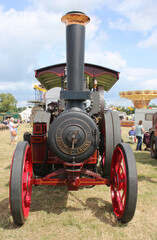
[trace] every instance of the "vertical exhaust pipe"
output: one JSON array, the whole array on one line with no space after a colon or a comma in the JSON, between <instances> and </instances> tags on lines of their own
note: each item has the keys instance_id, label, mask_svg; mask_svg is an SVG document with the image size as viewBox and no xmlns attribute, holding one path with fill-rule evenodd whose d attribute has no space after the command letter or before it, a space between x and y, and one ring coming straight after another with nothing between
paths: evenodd
<instances>
[{"instance_id":1,"label":"vertical exhaust pipe","mask_svg":"<svg viewBox=\"0 0 157 240\"><path fill-rule=\"evenodd\" d=\"M81 12L77 12L75 11L73 12L69 12L65 15L61 19L64 24L65 22L66 28L66 54L67 74L67 91L83 92L84 72L84 58L85 38L85 25L91 20L88 16ZM73 105L69 99L67 106L68 109L71 105L71 107L75 105L73 100Z\"/></svg>"},{"instance_id":2,"label":"vertical exhaust pipe","mask_svg":"<svg viewBox=\"0 0 157 240\"><path fill-rule=\"evenodd\" d=\"M84 57L85 37L85 26L90 20L90 18L83 13L81 12L70 12L63 16L61 20L66 24L66 48L67 68L67 77L68 81L67 90L72 91L83 91L84 71Z\"/></svg>"}]
</instances>

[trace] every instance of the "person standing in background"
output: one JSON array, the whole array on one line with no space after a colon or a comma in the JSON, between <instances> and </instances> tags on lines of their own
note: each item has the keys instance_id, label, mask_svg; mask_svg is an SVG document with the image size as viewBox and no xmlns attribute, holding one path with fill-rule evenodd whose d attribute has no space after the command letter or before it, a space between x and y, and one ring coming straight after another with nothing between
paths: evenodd
<instances>
[{"instance_id":1,"label":"person standing in background","mask_svg":"<svg viewBox=\"0 0 157 240\"><path fill-rule=\"evenodd\" d=\"M18 126L18 124L14 124L14 118L12 117L11 116L9 124L9 128L11 140L11 145L16 144L17 136L17 129L16 129Z\"/></svg>"},{"instance_id":2,"label":"person standing in background","mask_svg":"<svg viewBox=\"0 0 157 240\"><path fill-rule=\"evenodd\" d=\"M136 128L136 136L138 140L137 144L136 151L140 151L139 150L141 151L142 149L142 141L144 133L145 132L142 124L142 120L140 120L139 123Z\"/></svg>"}]
</instances>

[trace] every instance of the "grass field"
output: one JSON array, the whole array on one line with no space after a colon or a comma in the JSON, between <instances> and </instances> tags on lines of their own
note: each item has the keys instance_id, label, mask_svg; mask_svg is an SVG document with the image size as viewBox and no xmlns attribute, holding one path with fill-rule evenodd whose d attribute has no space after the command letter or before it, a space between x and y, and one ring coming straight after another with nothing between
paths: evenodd
<instances>
[{"instance_id":1,"label":"grass field","mask_svg":"<svg viewBox=\"0 0 157 240\"><path fill-rule=\"evenodd\" d=\"M66 188L62 187L46 186L33 186L31 209L29 216L25 224L21 227L17 227L13 222L9 208L9 185L10 167L12 156L15 146L10 146L10 139L9 130L0 131L0 239L5 240L11 239L20 240L24 239L35 240L45 240L49 239L56 240L110 240L136 240L157 240L157 160L150 158L150 152L145 151L139 152L135 152L136 143L131 145L134 151L137 165L138 177L138 197L137 206L134 218L129 224L125 225L120 224L116 219L113 212L111 201L110 188L103 186L99 186L89 189L82 188L76 192L68 192ZM18 141L22 140L23 133L32 130L28 124L19 125L18 132ZM128 130L127 128L122 128L122 135L125 142Z\"/></svg>"}]
</instances>

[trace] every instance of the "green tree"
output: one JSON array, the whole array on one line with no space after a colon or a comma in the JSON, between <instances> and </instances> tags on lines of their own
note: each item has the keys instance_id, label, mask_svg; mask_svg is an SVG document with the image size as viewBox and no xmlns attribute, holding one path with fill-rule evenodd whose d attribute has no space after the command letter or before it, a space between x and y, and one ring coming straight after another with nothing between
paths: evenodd
<instances>
[{"instance_id":1,"label":"green tree","mask_svg":"<svg viewBox=\"0 0 157 240\"><path fill-rule=\"evenodd\" d=\"M18 113L23 111L27 108L25 107L18 107L17 109Z\"/></svg>"},{"instance_id":2,"label":"green tree","mask_svg":"<svg viewBox=\"0 0 157 240\"><path fill-rule=\"evenodd\" d=\"M11 93L8 93L4 94L6 93L1 93L0 96L0 112L4 112L4 113L8 111L14 112L17 111L17 101Z\"/></svg>"}]
</instances>

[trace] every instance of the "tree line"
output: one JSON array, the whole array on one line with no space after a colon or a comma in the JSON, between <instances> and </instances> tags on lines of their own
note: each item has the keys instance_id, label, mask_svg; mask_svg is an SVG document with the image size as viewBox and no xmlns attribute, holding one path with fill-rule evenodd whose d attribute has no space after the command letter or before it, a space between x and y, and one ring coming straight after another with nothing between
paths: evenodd
<instances>
[{"instance_id":1,"label":"tree line","mask_svg":"<svg viewBox=\"0 0 157 240\"><path fill-rule=\"evenodd\" d=\"M17 101L14 96L10 93L1 93L0 96L0 113L5 113L9 111L12 112L21 112L27 108L25 107L18 107L17 109ZM127 107L127 108L123 106L120 106L116 107L116 109L119 111L125 112L128 114L126 115L133 114L135 113L135 107ZM149 107L156 108L157 108L157 105L152 104L154 105L149 105ZM111 106L110 104L111 109L113 107L115 108L112 104ZM106 103L104 100L104 104L106 107Z\"/></svg>"},{"instance_id":2,"label":"tree line","mask_svg":"<svg viewBox=\"0 0 157 240\"><path fill-rule=\"evenodd\" d=\"M7 113L8 111L13 112L20 112L26 109L26 107L17 107L17 101L14 96L10 93L1 93L0 96L0 113Z\"/></svg>"}]
</instances>

